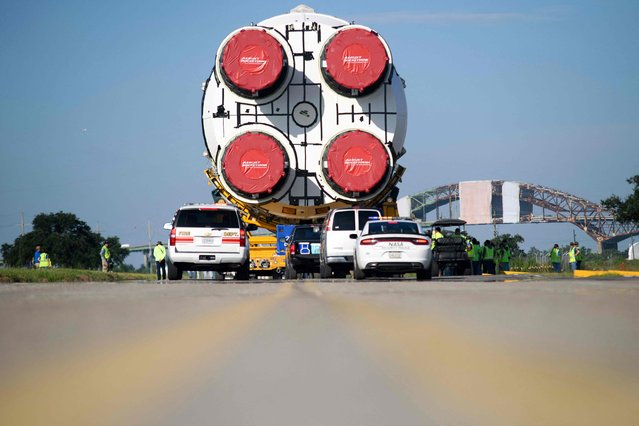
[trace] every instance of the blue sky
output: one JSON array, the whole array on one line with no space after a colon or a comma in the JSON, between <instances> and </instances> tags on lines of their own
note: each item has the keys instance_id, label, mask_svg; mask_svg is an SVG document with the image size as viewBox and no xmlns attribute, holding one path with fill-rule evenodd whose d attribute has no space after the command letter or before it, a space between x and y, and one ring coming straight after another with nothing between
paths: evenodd
<instances>
[{"instance_id":1,"label":"blue sky","mask_svg":"<svg viewBox=\"0 0 639 426\"><path fill-rule=\"evenodd\" d=\"M146 243L148 221L152 225L152 240L166 238L162 227L181 203L210 201L210 190L203 172L207 165L200 127L201 84L208 77L219 43L232 30L291 10L298 2L130 1L2 1L0 13L0 243L11 242L18 236L21 211L28 223L40 212L70 211L106 235L118 235L123 243ZM534 183L566 191L596 202L613 194L626 195L631 188L624 180L639 172L639 3L635 1L373 1L308 2L316 11L373 27L389 42L399 74L406 80L409 115L407 154L400 162L408 169L401 187L403 195L462 180L501 179ZM572 239L572 226L546 225L522 232L530 246L544 247L558 239Z\"/></svg>"}]
</instances>

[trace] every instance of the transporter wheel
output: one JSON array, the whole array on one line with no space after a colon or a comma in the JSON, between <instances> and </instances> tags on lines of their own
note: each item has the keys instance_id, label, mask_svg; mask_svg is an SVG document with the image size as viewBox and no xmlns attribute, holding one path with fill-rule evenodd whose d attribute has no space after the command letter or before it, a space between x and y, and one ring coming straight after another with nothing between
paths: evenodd
<instances>
[{"instance_id":1,"label":"transporter wheel","mask_svg":"<svg viewBox=\"0 0 639 426\"><path fill-rule=\"evenodd\" d=\"M333 274L335 278L343 279L346 278L346 277L348 270L342 269L336 269L338 270L333 270Z\"/></svg>"},{"instance_id":2,"label":"transporter wheel","mask_svg":"<svg viewBox=\"0 0 639 426\"><path fill-rule=\"evenodd\" d=\"M320 261L320 278L325 279L333 278L332 277L332 268L327 264Z\"/></svg>"},{"instance_id":3,"label":"transporter wheel","mask_svg":"<svg viewBox=\"0 0 639 426\"><path fill-rule=\"evenodd\" d=\"M180 268L175 265L167 258L166 266L167 268L167 276L168 280L181 280L183 272Z\"/></svg>"},{"instance_id":4,"label":"transporter wheel","mask_svg":"<svg viewBox=\"0 0 639 426\"><path fill-rule=\"evenodd\" d=\"M416 275L417 281L430 281L432 278L432 264L431 267L417 271Z\"/></svg>"},{"instance_id":5,"label":"transporter wheel","mask_svg":"<svg viewBox=\"0 0 639 426\"><path fill-rule=\"evenodd\" d=\"M236 272L234 279L239 280L246 281L250 279L250 261L248 258L240 267Z\"/></svg>"}]
</instances>

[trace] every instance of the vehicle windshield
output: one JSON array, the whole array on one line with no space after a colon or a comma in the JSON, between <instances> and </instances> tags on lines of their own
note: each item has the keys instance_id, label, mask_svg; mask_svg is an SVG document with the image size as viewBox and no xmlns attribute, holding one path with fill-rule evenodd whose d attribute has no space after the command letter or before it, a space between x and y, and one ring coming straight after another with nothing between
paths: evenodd
<instances>
[{"instance_id":1,"label":"vehicle windshield","mask_svg":"<svg viewBox=\"0 0 639 426\"><path fill-rule=\"evenodd\" d=\"M369 222L368 235L377 234L419 234L419 228L416 223L406 222Z\"/></svg>"},{"instance_id":2,"label":"vehicle windshield","mask_svg":"<svg viewBox=\"0 0 639 426\"><path fill-rule=\"evenodd\" d=\"M315 240L319 241L321 236L320 229L319 227L301 227L295 229L294 233L293 240L297 241L304 240Z\"/></svg>"},{"instance_id":3,"label":"vehicle windshield","mask_svg":"<svg viewBox=\"0 0 639 426\"><path fill-rule=\"evenodd\" d=\"M180 211L177 220L176 227L207 228L240 228L237 213L232 210L204 210L186 209Z\"/></svg>"}]
</instances>

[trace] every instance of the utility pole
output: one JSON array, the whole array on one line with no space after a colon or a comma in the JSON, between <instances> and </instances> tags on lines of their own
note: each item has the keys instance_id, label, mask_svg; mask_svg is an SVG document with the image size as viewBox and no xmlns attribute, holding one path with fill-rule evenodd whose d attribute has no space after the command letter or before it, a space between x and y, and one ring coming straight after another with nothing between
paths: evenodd
<instances>
[{"instance_id":1,"label":"utility pole","mask_svg":"<svg viewBox=\"0 0 639 426\"><path fill-rule=\"evenodd\" d=\"M24 219L24 214L22 211L20 214L20 222L21 232L20 236L23 237L24 235L25 226ZM24 243L23 238L20 238L19 249L19 257L21 263L22 261L23 249L23 245Z\"/></svg>"},{"instance_id":2,"label":"utility pole","mask_svg":"<svg viewBox=\"0 0 639 426\"><path fill-rule=\"evenodd\" d=\"M150 220L147 221L148 242L148 265L149 273L151 273L151 263L152 265L151 258L152 253L151 248L151 229Z\"/></svg>"},{"instance_id":3,"label":"utility pole","mask_svg":"<svg viewBox=\"0 0 639 426\"><path fill-rule=\"evenodd\" d=\"M573 242L576 242L576 233L574 229L573 230Z\"/></svg>"}]
</instances>

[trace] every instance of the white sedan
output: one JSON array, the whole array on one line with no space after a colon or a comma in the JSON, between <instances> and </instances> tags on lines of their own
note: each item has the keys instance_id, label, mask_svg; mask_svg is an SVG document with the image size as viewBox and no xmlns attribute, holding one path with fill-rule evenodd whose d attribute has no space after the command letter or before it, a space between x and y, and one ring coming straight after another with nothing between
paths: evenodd
<instances>
[{"instance_id":1,"label":"white sedan","mask_svg":"<svg viewBox=\"0 0 639 426\"><path fill-rule=\"evenodd\" d=\"M360 280L373 275L389 275L415 272L418 280L430 280L432 256L430 241L422 232L421 228L416 222L409 220L374 220L366 223L356 243L354 255L354 279Z\"/></svg>"}]
</instances>

